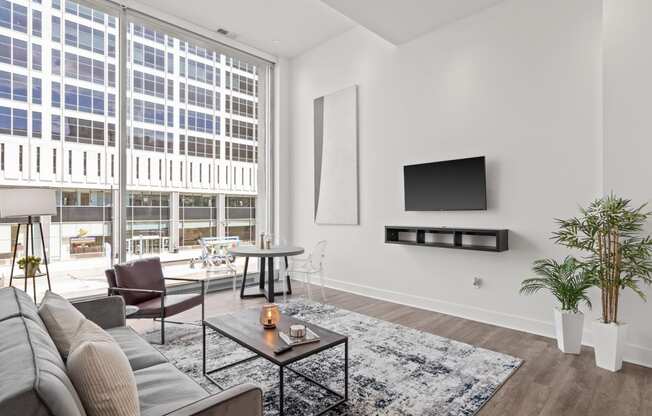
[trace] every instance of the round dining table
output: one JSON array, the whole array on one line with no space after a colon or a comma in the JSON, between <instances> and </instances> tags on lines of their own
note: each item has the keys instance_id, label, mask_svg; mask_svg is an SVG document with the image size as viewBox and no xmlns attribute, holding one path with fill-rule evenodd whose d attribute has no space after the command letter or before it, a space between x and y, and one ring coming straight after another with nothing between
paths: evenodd
<instances>
[{"instance_id":1,"label":"round dining table","mask_svg":"<svg viewBox=\"0 0 652 416\"><path fill-rule=\"evenodd\" d=\"M285 273L288 266L288 257L292 256L301 255L305 251L303 247L278 245L267 249L262 249L255 246L239 246L228 249L228 253L235 257L245 257L245 263L240 294L241 298L265 297L270 302L274 302L275 296L280 295L291 295L292 291L289 275ZM250 258L260 258L259 277L259 282L258 287L246 289L246 281ZM286 274L285 278L287 283L286 292L274 290L274 259L278 258L283 260L279 272L280 278L283 278L282 274ZM267 275L267 285L265 285L265 278Z\"/></svg>"}]
</instances>

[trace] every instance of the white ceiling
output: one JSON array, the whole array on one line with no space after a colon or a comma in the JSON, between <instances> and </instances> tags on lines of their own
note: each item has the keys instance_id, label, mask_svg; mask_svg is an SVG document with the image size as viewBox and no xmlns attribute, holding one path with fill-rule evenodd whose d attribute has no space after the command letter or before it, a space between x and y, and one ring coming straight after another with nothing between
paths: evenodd
<instances>
[{"instance_id":1,"label":"white ceiling","mask_svg":"<svg viewBox=\"0 0 652 416\"><path fill-rule=\"evenodd\" d=\"M298 55L337 35L341 34L360 24L393 44L399 45L431 31L440 26L470 15L504 0L136 0L142 4L214 32L220 27L230 31L237 41L273 55L291 57Z\"/></svg>"},{"instance_id":2,"label":"white ceiling","mask_svg":"<svg viewBox=\"0 0 652 416\"><path fill-rule=\"evenodd\" d=\"M208 30L215 31L219 28L223 28L233 33L236 40L273 55L291 57L299 54L317 45L354 27L357 24L318 0L139 0L138 2L167 14L178 17Z\"/></svg>"},{"instance_id":3,"label":"white ceiling","mask_svg":"<svg viewBox=\"0 0 652 416\"><path fill-rule=\"evenodd\" d=\"M322 0L322 1L395 45L405 43L448 23L468 16L504 0L346 0Z\"/></svg>"}]
</instances>

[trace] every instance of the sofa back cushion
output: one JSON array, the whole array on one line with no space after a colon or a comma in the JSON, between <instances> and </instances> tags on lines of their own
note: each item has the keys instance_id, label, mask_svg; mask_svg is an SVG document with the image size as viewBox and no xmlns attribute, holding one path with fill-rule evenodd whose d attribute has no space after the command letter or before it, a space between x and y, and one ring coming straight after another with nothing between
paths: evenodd
<instances>
[{"instance_id":1,"label":"sofa back cushion","mask_svg":"<svg viewBox=\"0 0 652 416\"><path fill-rule=\"evenodd\" d=\"M67 374L62 358L39 317L35 305L25 293L15 288L2 288L0 292L2 309L15 308L19 313L3 318L0 323L0 375L0 416L21 416L25 415L44 416L85 416L86 412L72 383Z\"/></svg>"},{"instance_id":2,"label":"sofa back cushion","mask_svg":"<svg viewBox=\"0 0 652 416\"><path fill-rule=\"evenodd\" d=\"M117 287L122 288L157 290L164 290L163 274L160 259L156 257L131 262L114 266ZM161 295L154 293L139 293L119 292L124 298L126 304L133 305L152 299L159 297Z\"/></svg>"},{"instance_id":3,"label":"sofa back cushion","mask_svg":"<svg viewBox=\"0 0 652 416\"><path fill-rule=\"evenodd\" d=\"M67 299L50 291L47 291L39 307L38 312L46 327L60 354L65 360L69 353L73 339L80 326L86 319Z\"/></svg>"},{"instance_id":4,"label":"sofa back cushion","mask_svg":"<svg viewBox=\"0 0 652 416\"><path fill-rule=\"evenodd\" d=\"M135 378L127 358L116 341L106 332L91 321L86 320L79 329L75 338L67 362L68 373L79 394L89 416L138 416L139 410L138 392Z\"/></svg>"},{"instance_id":5,"label":"sofa back cushion","mask_svg":"<svg viewBox=\"0 0 652 416\"><path fill-rule=\"evenodd\" d=\"M38 314L38 310L31 297L21 290L12 287L8 288L0 289L0 321L4 320L11 317L23 316L36 322L43 326L43 324Z\"/></svg>"}]
</instances>

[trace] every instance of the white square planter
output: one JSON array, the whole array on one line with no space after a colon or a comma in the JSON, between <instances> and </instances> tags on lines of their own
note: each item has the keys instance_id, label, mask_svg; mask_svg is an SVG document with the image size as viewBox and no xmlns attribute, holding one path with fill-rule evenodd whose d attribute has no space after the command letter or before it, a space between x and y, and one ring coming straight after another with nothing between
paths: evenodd
<instances>
[{"instance_id":1,"label":"white square planter","mask_svg":"<svg viewBox=\"0 0 652 416\"><path fill-rule=\"evenodd\" d=\"M593 323L593 341L595 352L596 365L601 368L614 372L619 371L622 367L622 359L627 333L628 324L624 323L614 324L615 323L606 324L601 321L597 321Z\"/></svg>"},{"instance_id":2,"label":"white square planter","mask_svg":"<svg viewBox=\"0 0 652 416\"><path fill-rule=\"evenodd\" d=\"M554 312L555 328L558 347L562 352L572 354L580 354L583 329L584 314L580 312L575 313L575 312L555 308Z\"/></svg>"}]
</instances>

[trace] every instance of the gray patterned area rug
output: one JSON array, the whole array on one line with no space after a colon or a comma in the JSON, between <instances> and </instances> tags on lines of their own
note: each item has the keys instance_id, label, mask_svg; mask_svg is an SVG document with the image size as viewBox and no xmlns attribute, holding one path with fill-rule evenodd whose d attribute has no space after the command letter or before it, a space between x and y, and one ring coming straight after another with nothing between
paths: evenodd
<instances>
[{"instance_id":1,"label":"gray patterned area rug","mask_svg":"<svg viewBox=\"0 0 652 416\"><path fill-rule=\"evenodd\" d=\"M325 304L318 303L299 298L281 306L282 312L349 336L349 402L333 411L329 415L391 415L466 416L475 414L522 363L520 359L448 339ZM208 390L214 392L219 390L201 375L201 329L191 325L167 325L167 345L157 347L172 363L202 384ZM278 415L278 368L264 359L257 359L212 375L224 387L248 382L258 384L263 388L265 416ZM308 415L336 401L337 397L295 375L289 371L285 372L285 414L289 416ZM337 391L343 391L343 346L339 346L294 364L294 368L320 381ZM233 342L208 330L208 368L214 368L249 357L251 353ZM157 336L155 331L148 334L154 341Z\"/></svg>"}]
</instances>

